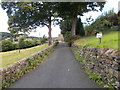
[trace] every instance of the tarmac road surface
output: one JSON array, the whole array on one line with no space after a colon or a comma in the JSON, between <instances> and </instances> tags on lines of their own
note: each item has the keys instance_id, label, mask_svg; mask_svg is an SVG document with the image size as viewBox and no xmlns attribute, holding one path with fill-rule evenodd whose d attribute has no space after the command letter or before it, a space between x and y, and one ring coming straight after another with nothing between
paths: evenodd
<instances>
[{"instance_id":1,"label":"tarmac road surface","mask_svg":"<svg viewBox=\"0 0 120 90\"><path fill-rule=\"evenodd\" d=\"M89 79L87 74L85 74L81 67L80 63L75 60L74 56L71 51L70 49L65 43L61 42L60 42L57 47L56 47L54 52L49 56L47 60L46 60L42 63L41 63L39 67L31 72L25 75L13 84L10 88L101 88L101 86L97 84L93 81Z\"/></svg>"}]
</instances>

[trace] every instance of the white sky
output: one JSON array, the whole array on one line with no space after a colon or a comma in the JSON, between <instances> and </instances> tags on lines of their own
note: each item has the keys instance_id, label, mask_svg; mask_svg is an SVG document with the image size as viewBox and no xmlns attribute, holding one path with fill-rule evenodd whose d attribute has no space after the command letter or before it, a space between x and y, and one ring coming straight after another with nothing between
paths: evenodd
<instances>
[{"instance_id":1,"label":"white sky","mask_svg":"<svg viewBox=\"0 0 120 90\"><path fill-rule=\"evenodd\" d=\"M108 11L112 9L114 9L114 10L117 14L118 10L118 3L120 0L106 0L107 2L104 7L102 12L90 12L83 14L85 15L81 17L83 23L84 21L85 23L86 17L92 16L92 18L96 19L97 17L103 13ZM0 6L0 32L10 32L6 29L8 28L8 23L7 25L8 18L6 12L7 11L4 11ZM45 35L46 36L48 36L48 28L46 27L41 27L43 28L38 28L37 27L36 32L32 32L31 31L30 36L37 36L37 37ZM57 26L53 27L55 26L52 26L52 37L57 37L58 35L58 33L59 35L61 31L58 25Z\"/></svg>"}]
</instances>

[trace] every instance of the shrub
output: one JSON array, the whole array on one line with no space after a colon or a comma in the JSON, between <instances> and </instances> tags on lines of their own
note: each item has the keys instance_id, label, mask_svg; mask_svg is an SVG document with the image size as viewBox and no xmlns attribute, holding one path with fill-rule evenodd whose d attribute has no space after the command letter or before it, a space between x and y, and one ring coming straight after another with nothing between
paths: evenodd
<instances>
[{"instance_id":1,"label":"shrub","mask_svg":"<svg viewBox=\"0 0 120 90\"><path fill-rule=\"evenodd\" d=\"M38 45L38 41L37 40L33 40L33 44L34 46Z\"/></svg>"},{"instance_id":2,"label":"shrub","mask_svg":"<svg viewBox=\"0 0 120 90\"><path fill-rule=\"evenodd\" d=\"M19 42L19 49L23 49L25 46L25 44L24 37L20 37Z\"/></svg>"},{"instance_id":3,"label":"shrub","mask_svg":"<svg viewBox=\"0 0 120 90\"><path fill-rule=\"evenodd\" d=\"M68 46L71 47L71 46L75 39L76 40L80 38L80 37L81 36L77 35L72 36L71 33L72 32L66 32L64 36L64 39L67 43L68 41Z\"/></svg>"},{"instance_id":4,"label":"shrub","mask_svg":"<svg viewBox=\"0 0 120 90\"><path fill-rule=\"evenodd\" d=\"M3 40L2 42L1 40L2 46L2 51L7 51L15 49L14 48L14 46L11 41L7 40Z\"/></svg>"},{"instance_id":5,"label":"shrub","mask_svg":"<svg viewBox=\"0 0 120 90\"><path fill-rule=\"evenodd\" d=\"M25 45L24 48L27 48L32 47L32 43L29 41L25 41Z\"/></svg>"},{"instance_id":6,"label":"shrub","mask_svg":"<svg viewBox=\"0 0 120 90\"><path fill-rule=\"evenodd\" d=\"M13 49L18 49L19 47L18 43L13 43Z\"/></svg>"},{"instance_id":7,"label":"shrub","mask_svg":"<svg viewBox=\"0 0 120 90\"><path fill-rule=\"evenodd\" d=\"M76 35L72 36L68 39L71 40L76 40L80 38L80 36L79 35Z\"/></svg>"},{"instance_id":8,"label":"shrub","mask_svg":"<svg viewBox=\"0 0 120 90\"><path fill-rule=\"evenodd\" d=\"M2 47L0 50L0 52L8 51L17 49L21 49L28 48L39 45L40 44L42 44L46 42L47 38L42 38L41 41L35 40L28 40L30 41L26 40L25 42L24 37L20 37L19 42L17 43L15 43L7 39L0 42L0 44Z\"/></svg>"},{"instance_id":9,"label":"shrub","mask_svg":"<svg viewBox=\"0 0 120 90\"><path fill-rule=\"evenodd\" d=\"M40 41L41 44L45 43L47 40L47 38L42 38Z\"/></svg>"},{"instance_id":10,"label":"shrub","mask_svg":"<svg viewBox=\"0 0 120 90\"><path fill-rule=\"evenodd\" d=\"M64 36L64 40L67 42L68 42L71 36L71 32L66 32Z\"/></svg>"},{"instance_id":11,"label":"shrub","mask_svg":"<svg viewBox=\"0 0 120 90\"><path fill-rule=\"evenodd\" d=\"M38 45L38 42L33 40L31 40L27 41L29 40L25 41L24 40L25 44L24 48L27 48L32 47Z\"/></svg>"},{"instance_id":12,"label":"shrub","mask_svg":"<svg viewBox=\"0 0 120 90\"><path fill-rule=\"evenodd\" d=\"M118 31L118 29L119 31L118 26L113 26L112 25L111 30L116 31Z\"/></svg>"}]
</instances>

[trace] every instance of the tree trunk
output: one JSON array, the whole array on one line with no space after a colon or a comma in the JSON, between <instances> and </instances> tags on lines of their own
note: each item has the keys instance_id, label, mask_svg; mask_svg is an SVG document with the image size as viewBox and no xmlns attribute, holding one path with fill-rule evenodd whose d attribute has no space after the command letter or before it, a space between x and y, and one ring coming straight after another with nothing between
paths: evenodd
<instances>
[{"instance_id":1,"label":"tree trunk","mask_svg":"<svg viewBox=\"0 0 120 90\"><path fill-rule=\"evenodd\" d=\"M77 15L75 16L73 16L72 21L72 29L71 30L72 36L76 35L76 25L77 19Z\"/></svg>"},{"instance_id":2,"label":"tree trunk","mask_svg":"<svg viewBox=\"0 0 120 90\"><path fill-rule=\"evenodd\" d=\"M52 21L51 20L52 15L51 10L50 8L49 13L49 17L48 21L49 23L48 27L49 31L48 33L49 37L49 47L52 43L52 39L51 32L52 31L51 24Z\"/></svg>"},{"instance_id":3,"label":"tree trunk","mask_svg":"<svg viewBox=\"0 0 120 90\"><path fill-rule=\"evenodd\" d=\"M51 31L52 31L51 25L50 23L48 27L49 31L48 33L49 37L48 40L49 38L49 45L53 44L52 43Z\"/></svg>"},{"instance_id":4,"label":"tree trunk","mask_svg":"<svg viewBox=\"0 0 120 90\"><path fill-rule=\"evenodd\" d=\"M20 50L19 48L19 52L20 54Z\"/></svg>"}]
</instances>

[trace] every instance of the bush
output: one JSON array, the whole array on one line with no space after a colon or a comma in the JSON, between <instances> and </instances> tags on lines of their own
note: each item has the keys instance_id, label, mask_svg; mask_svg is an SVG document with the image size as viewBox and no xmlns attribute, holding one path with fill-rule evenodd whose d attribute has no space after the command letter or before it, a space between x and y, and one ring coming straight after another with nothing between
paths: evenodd
<instances>
[{"instance_id":1,"label":"bush","mask_svg":"<svg viewBox=\"0 0 120 90\"><path fill-rule=\"evenodd\" d=\"M38 41L37 40L33 40L33 46L34 46L38 45Z\"/></svg>"},{"instance_id":2,"label":"bush","mask_svg":"<svg viewBox=\"0 0 120 90\"><path fill-rule=\"evenodd\" d=\"M64 36L64 40L67 42L68 42L71 36L71 32L66 32Z\"/></svg>"},{"instance_id":3,"label":"bush","mask_svg":"<svg viewBox=\"0 0 120 90\"><path fill-rule=\"evenodd\" d=\"M47 40L47 38L42 38L40 41L41 44L45 43Z\"/></svg>"},{"instance_id":4,"label":"bush","mask_svg":"<svg viewBox=\"0 0 120 90\"><path fill-rule=\"evenodd\" d=\"M19 47L18 43L13 43L13 49L18 49Z\"/></svg>"},{"instance_id":5,"label":"bush","mask_svg":"<svg viewBox=\"0 0 120 90\"><path fill-rule=\"evenodd\" d=\"M2 46L2 51L7 51L15 49L14 48L14 46L11 41L7 40L3 40L2 42L1 40Z\"/></svg>"},{"instance_id":6,"label":"bush","mask_svg":"<svg viewBox=\"0 0 120 90\"><path fill-rule=\"evenodd\" d=\"M80 38L80 37L81 36L77 35L72 36L71 33L72 32L66 32L65 36L64 34L64 39L67 43L68 41L68 46L71 47L73 42L75 41L73 40L76 40Z\"/></svg>"},{"instance_id":7,"label":"bush","mask_svg":"<svg viewBox=\"0 0 120 90\"><path fill-rule=\"evenodd\" d=\"M25 45L24 48L31 47L32 47L32 45L30 41L25 41Z\"/></svg>"},{"instance_id":8,"label":"bush","mask_svg":"<svg viewBox=\"0 0 120 90\"><path fill-rule=\"evenodd\" d=\"M118 26L112 26L111 29L113 31L118 31L118 29L119 31Z\"/></svg>"},{"instance_id":9,"label":"bush","mask_svg":"<svg viewBox=\"0 0 120 90\"><path fill-rule=\"evenodd\" d=\"M21 49L25 48L25 44L24 37L20 37L19 42L19 49Z\"/></svg>"},{"instance_id":10,"label":"bush","mask_svg":"<svg viewBox=\"0 0 120 90\"><path fill-rule=\"evenodd\" d=\"M25 41L24 40L25 44L24 48L27 48L32 47L38 45L38 41L31 40L27 41L29 40Z\"/></svg>"},{"instance_id":11,"label":"bush","mask_svg":"<svg viewBox=\"0 0 120 90\"><path fill-rule=\"evenodd\" d=\"M68 39L68 46L71 47L73 42L75 41L73 40L76 40L80 38L80 36L76 35L72 36L71 35Z\"/></svg>"},{"instance_id":12,"label":"bush","mask_svg":"<svg viewBox=\"0 0 120 90\"><path fill-rule=\"evenodd\" d=\"M76 35L72 36L68 39L71 40L76 40L80 38L80 36Z\"/></svg>"},{"instance_id":13,"label":"bush","mask_svg":"<svg viewBox=\"0 0 120 90\"><path fill-rule=\"evenodd\" d=\"M26 40L25 42L24 37L20 37L19 42L18 43L14 43L11 41L7 39L8 40L2 40L0 43L0 44L2 47L0 50L0 52L8 51L17 49L21 49L28 48L39 45L40 44L42 44L46 42L47 38L42 38L40 41L36 40L28 40L30 41Z\"/></svg>"}]
</instances>

